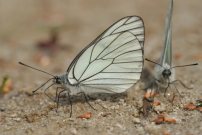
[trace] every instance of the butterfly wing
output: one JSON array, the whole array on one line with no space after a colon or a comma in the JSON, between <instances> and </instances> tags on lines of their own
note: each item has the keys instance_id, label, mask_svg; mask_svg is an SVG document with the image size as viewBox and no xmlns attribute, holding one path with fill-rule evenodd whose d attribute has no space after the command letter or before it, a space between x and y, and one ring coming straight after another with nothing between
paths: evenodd
<instances>
[{"instance_id":1,"label":"butterfly wing","mask_svg":"<svg viewBox=\"0 0 202 135\"><path fill-rule=\"evenodd\" d=\"M170 69L172 66L172 21L173 5L173 0L170 0L170 3L167 16L166 19L165 35L164 44L164 48L163 52L161 56L160 63L161 66L162 64L162 67L158 65L157 64L155 68L156 72L156 78L160 79L162 77L162 73L165 68L168 69ZM170 79L170 80L174 80L175 76L175 72L173 68L171 71L171 74L172 72Z\"/></svg>"},{"instance_id":2,"label":"butterfly wing","mask_svg":"<svg viewBox=\"0 0 202 135\"><path fill-rule=\"evenodd\" d=\"M171 66L172 62L172 21L173 5L173 0L171 0L169 8L168 13L166 20L165 36L164 43L164 51L163 51L160 63L163 67L166 64L170 66Z\"/></svg>"},{"instance_id":3,"label":"butterfly wing","mask_svg":"<svg viewBox=\"0 0 202 135\"><path fill-rule=\"evenodd\" d=\"M98 89L105 93L109 93L114 92L119 93L124 91L129 88L140 79L141 74L143 66L143 55L144 33L144 26L143 22L141 18L136 16L130 16L122 19L118 21L106 30L80 53L73 61L68 69L67 73L68 80L71 85L75 85L84 86L88 87L93 88L93 92L98 92L94 88Z\"/></svg>"}]
</instances>

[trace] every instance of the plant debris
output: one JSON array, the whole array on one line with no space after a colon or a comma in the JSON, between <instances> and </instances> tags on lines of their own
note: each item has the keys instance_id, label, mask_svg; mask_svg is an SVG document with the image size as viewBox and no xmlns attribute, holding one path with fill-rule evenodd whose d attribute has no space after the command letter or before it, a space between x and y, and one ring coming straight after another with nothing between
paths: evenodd
<instances>
[{"instance_id":1,"label":"plant debris","mask_svg":"<svg viewBox=\"0 0 202 135\"><path fill-rule=\"evenodd\" d=\"M154 101L153 104L153 106L157 106L161 105L160 101Z\"/></svg>"},{"instance_id":2,"label":"plant debris","mask_svg":"<svg viewBox=\"0 0 202 135\"><path fill-rule=\"evenodd\" d=\"M198 99L197 101L196 99L196 106L198 107L202 107L202 99Z\"/></svg>"},{"instance_id":3,"label":"plant debris","mask_svg":"<svg viewBox=\"0 0 202 135\"><path fill-rule=\"evenodd\" d=\"M91 112L87 112L83 114L77 117L77 118L86 119L90 119L92 117L92 113Z\"/></svg>"},{"instance_id":4,"label":"plant debris","mask_svg":"<svg viewBox=\"0 0 202 135\"><path fill-rule=\"evenodd\" d=\"M142 112L145 117L146 115L146 118L149 114L149 113L153 108L153 101L146 99L148 98L143 98L143 107L142 105L143 112Z\"/></svg>"},{"instance_id":5,"label":"plant debris","mask_svg":"<svg viewBox=\"0 0 202 135\"><path fill-rule=\"evenodd\" d=\"M144 95L144 98L151 99L149 98L154 98L155 97L157 93L153 90L152 89L148 89Z\"/></svg>"},{"instance_id":6,"label":"plant debris","mask_svg":"<svg viewBox=\"0 0 202 135\"><path fill-rule=\"evenodd\" d=\"M176 119L167 117L163 114L159 114L161 115L158 115L156 119L154 120L155 124L165 124L163 123L171 124L175 124L176 123Z\"/></svg>"},{"instance_id":7,"label":"plant debris","mask_svg":"<svg viewBox=\"0 0 202 135\"><path fill-rule=\"evenodd\" d=\"M143 114L144 116L148 116L149 112L152 110L153 110L154 105L155 106L159 106L161 103L158 101L154 101L154 98L156 95L157 94L154 90L148 89L146 93L144 94L143 101L143 105L142 110L143 108Z\"/></svg>"},{"instance_id":8,"label":"plant debris","mask_svg":"<svg viewBox=\"0 0 202 135\"><path fill-rule=\"evenodd\" d=\"M196 105L193 105L195 104L191 102L187 104L184 106L185 111L186 110L187 110L191 111L196 109Z\"/></svg>"},{"instance_id":9,"label":"plant debris","mask_svg":"<svg viewBox=\"0 0 202 135\"><path fill-rule=\"evenodd\" d=\"M192 102L189 103L184 106L184 109L190 111L197 110L201 112L202 112L202 100L196 100L196 103L195 104Z\"/></svg>"},{"instance_id":10,"label":"plant debris","mask_svg":"<svg viewBox=\"0 0 202 135\"><path fill-rule=\"evenodd\" d=\"M2 83L0 87L0 94L6 94L10 92L13 88L13 83L11 79L11 78L8 77L10 76L4 76L3 79Z\"/></svg>"}]
</instances>

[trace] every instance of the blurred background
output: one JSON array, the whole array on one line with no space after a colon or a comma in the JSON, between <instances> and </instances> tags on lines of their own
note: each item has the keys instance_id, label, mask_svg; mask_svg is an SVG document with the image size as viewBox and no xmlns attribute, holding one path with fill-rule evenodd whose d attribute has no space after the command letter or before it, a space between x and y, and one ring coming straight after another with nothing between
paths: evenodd
<instances>
[{"instance_id":1,"label":"blurred background","mask_svg":"<svg viewBox=\"0 0 202 135\"><path fill-rule=\"evenodd\" d=\"M169 0L109 0L102 0L98 1L92 0L23 0L0 0L0 82L3 82L6 76L12 80L14 89L22 89L31 90L40 84L49 77L48 75L23 67L18 64L18 61L21 61L44 70L51 73L56 74L64 73L75 56L87 45L114 22L125 16L132 15L137 15L142 17L144 21L146 34L145 39L145 57L157 61L162 51L164 35L164 27L165 19ZM202 15L202 5L200 0L187 1L181 0L174 1L173 26L173 42L174 64L183 64L192 63L196 61L200 63L202 61L201 46L202 41L201 37L202 33L201 25ZM149 66L146 62L144 66Z\"/></svg>"}]
</instances>

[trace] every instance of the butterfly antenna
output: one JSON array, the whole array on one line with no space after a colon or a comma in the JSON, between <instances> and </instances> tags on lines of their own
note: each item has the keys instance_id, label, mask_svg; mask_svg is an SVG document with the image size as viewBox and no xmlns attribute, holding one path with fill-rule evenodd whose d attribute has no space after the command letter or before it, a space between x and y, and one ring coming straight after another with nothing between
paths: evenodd
<instances>
[{"instance_id":1,"label":"butterfly antenna","mask_svg":"<svg viewBox=\"0 0 202 135\"><path fill-rule=\"evenodd\" d=\"M200 65L197 63L192 63L194 64L190 64L177 66L172 67L171 69L174 68L182 67L193 66Z\"/></svg>"},{"instance_id":2,"label":"butterfly antenna","mask_svg":"<svg viewBox=\"0 0 202 135\"><path fill-rule=\"evenodd\" d=\"M55 78L51 78L48 80L39 87L36 89L31 92L34 93L44 86L46 84L51 80ZM49 87L48 86L48 88L49 88Z\"/></svg>"},{"instance_id":3,"label":"butterfly antenna","mask_svg":"<svg viewBox=\"0 0 202 135\"><path fill-rule=\"evenodd\" d=\"M50 96L46 93L47 90L54 85L56 84L54 83L53 83L47 87L44 91L44 93L48 98L54 102L56 101Z\"/></svg>"},{"instance_id":4,"label":"butterfly antenna","mask_svg":"<svg viewBox=\"0 0 202 135\"><path fill-rule=\"evenodd\" d=\"M36 68L28 65L21 62L18 62L19 64L30 68L44 73L49 75L55 77L55 76L49 73L42 70Z\"/></svg>"},{"instance_id":5,"label":"butterfly antenna","mask_svg":"<svg viewBox=\"0 0 202 135\"><path fill-rule=\"evenodd\" d=\"M162 67L164 67L158 63L155 62L146 58L145 59L145 60L158 65Z\"/></svg>"}]
</instances>

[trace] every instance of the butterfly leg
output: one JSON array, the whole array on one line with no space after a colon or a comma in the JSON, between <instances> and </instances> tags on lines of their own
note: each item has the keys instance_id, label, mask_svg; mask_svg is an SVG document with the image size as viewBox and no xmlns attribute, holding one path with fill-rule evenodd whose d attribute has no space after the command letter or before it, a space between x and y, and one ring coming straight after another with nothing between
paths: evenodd
<instances>
[{"instance_id":1,"label":"butterfly leg","mask_svg":"<svg viewBox=\"0 0 202 135\"><path fill-rule=\"evenodd\" d=\"M163 83L159 80L155 78L154 77L155 80L153 84L152 85L152 89L156 91L158 94L161 90L161 88L165 87L165 86L161 84ZM166 86L166 87L167 87L168 86Z\"/></svg>"},{"instance_id":2,"label":"butterfly leg","mask_svg":"<svg viewBox=\"0 0 202 135\"><path fill-rule=\"evenodd\" d=\"M171 82L172 83L174 83L179 82L184 88L189 89L194 89L187 86L180 80L176 80Z\"/></svg>"},{"instance_id":3,"label":"butterfly leg","mask_svg":"<svg viewBox=\"0 0 202 135\"><path fill-rule=\"evenodd\" d=\"M72 115L72 102L71 97L69 91L68 93L68 97L70 105L70 118Z\"/></svg>"},{"instance_id":4,"label":"butterfly leg","mask_svg":"<svg viewBox=\"0 0 202 135\"><path fill-rule=\"evenodd\" d=\"M57 108L56 112L58 110L59 104L59 100L60 96L62 93L67 91L67 90L61 87L58 87L56 91L57 104ZM67 94L68 97L67 97L69 101L70 105L70 118L72 115L72 102L71 97L69 91ZM63 89L59 92L58 92L60 88L61 89Z\"/></svg>"},{"instance_id":5,"label":"butterfly leg","mask_svg":"<svg viewBox=\"0 0 202 135\"><path fill-rule=\"evenodd\" d=\"M97 110L89 103L88 99L90 98L83 92L84 97L87 103L92 109Z\"/></svg>"},{"instance_id":6,"label":"butterfly leg","mask_svg":"<svg viewBox=\"0 0 202 135\"><path fill-rule=\"evenodd\" d=\"M168 89L170 85L170 83L168 83L168 84L164 91L164 97L166 97L166 94Z\"/></svg>"},{"instance_id":7,"label":"butterfly leg","mask_svg":"<svg viewBox=\"0 0 202 135\"><path fill-rule=\"evenodd\" d=\"M58 93L60 89L65 89L61 87L57 87L56 89L55 98L55 102L56 102L58 97Z\"/></svg>"},{"instance_id":8,"label":"butterfly leg","mask_svg":"<svg viewBox=\"0 0 202 135\"><path fill-rule=\"evenodd\" d=\"M95 103L97 104L103 108L104 109L109 109L101 104L102 103L97 102Z\"/></svg>"},{"instance_id":9,"label":"butterfly leg","mask_svg":"<svg viewBox=\"0 0 202 135\"><path fill-rule=\"evenodd\" d=\"M96 110L89 102L89 97L85 94L86 93L82 91L82 92L77 93L79 94L83 94L85 99L85 100L90 107L94 110Z\"/></svg>"},{"instance_id":10,"label":"butterfly leg","mask_svg":"<svg viewBox=\"0 0 202 135\"><path fill-rule=\"evenodd\" d=\"M182 96L177 88L175 84L173 84L174 87L177 92L182 99Z\"/></svg>"},{"instance_id":11,"label":"butterfly leg","mask_svg":"<svg viewBox=\"0 0 202 135\"><path fill-rule=\"evenodd\" d=\"M61 93L62 93L67 90L63 89L63 90L59 92L56 98L57 98L57 102L56 100L57 104L57 106L56 109L57 107L56 112L57 112L59 105L59 100Z\"/></svg>"},{"instance_id":12,"label":"butterfly leg","mask_svg":"<svg viewBox=\"0 0 202 135\"><path fill-rule=\"evenodd\" d=\"M47 87L44 91L44 93L48 98L54 102L54 99L52 97L47 94L48 89L55 84L51 84L51 85Z\"/></svg>"},{"instance_id":13,"label":"butterfly leg","mask_svg":"<svg viewBox=\"0 0 202 135\"><path fill-rule=\"evenodd\" d=\"M182 96L177 88L175 84L173 84L175 89L179 95L180 97L180 102L182 105L181 97L182 99ZM174 101L174 98L173 99ZM173 102L173 101L172 100L172 102Z\"/></svg>"}]
</instances>

